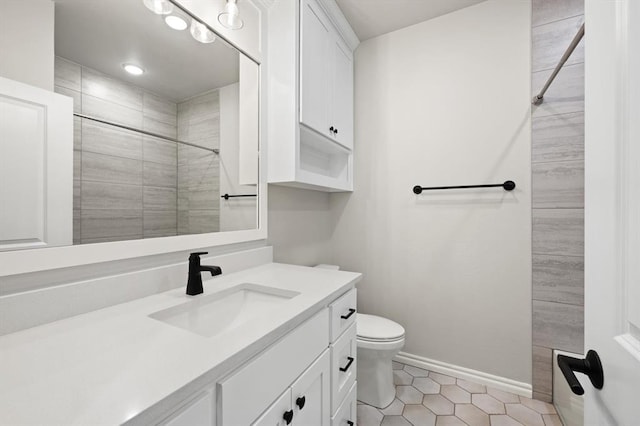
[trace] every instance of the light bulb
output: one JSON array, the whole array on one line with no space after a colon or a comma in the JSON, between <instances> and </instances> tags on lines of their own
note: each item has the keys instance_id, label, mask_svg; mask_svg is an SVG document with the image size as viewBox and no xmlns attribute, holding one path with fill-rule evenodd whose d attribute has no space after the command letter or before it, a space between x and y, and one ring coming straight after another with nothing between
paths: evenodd
<instances>
[{"instance_id":1,"label":"light bulb","mask_svg":"<svg viewBox=\"0 0 640 426\"><path fill-rule=\"evenodd\" d=\"M215 41L216 37L214 33L210 30L203 24L194 19L192 19L190 28L190 32L194 39L202 43L211 43Z\"/></svg>"},{"instance_id":2,"label":"light bulb","mask_svg":"<svg viewBox=\"0 0 640 426\"><path fill-rule=\"evenodd\" d=\"M136 65L127 63L122 65L123 69L130 74L137 76L142 75L145 71L140 67Z\"/></svg>"},{"instance_id":3,"label":"light bulb","mask_svg":"<svg viewBox=\"0 0 640 426\"><path fill-rule=\"evenodd\" d=\"M218 14L218 21L225 27L229 29L237 30L242 28L244 24L243 20L239 16L239 10L237 4L237 0L227 0L225 8L225 12Z\"/></svg>"},{"instance_id":4,"label":"light bulb","mask_svg":"<svg viewBox=\"0 0 640 426\"><path fill-rule=\"evenodd\" d=\"M175 30L181 31L186 29L188 25L187 24L185 20L178 16L174 15L170 15L164 18L167 25L171 28Z\"/></svg>"},{"instance_id":5,"label":"light bulb","mask_svg":"<svg viewBox=\"0 0 640 426\"><path fill-rule=\"evenodd\" d=\"M144 5L150 10L155 13L161 15L165 15L170 14L173 10L173 5L167 0L143 0Z\"/></svg>"}]
</instances>

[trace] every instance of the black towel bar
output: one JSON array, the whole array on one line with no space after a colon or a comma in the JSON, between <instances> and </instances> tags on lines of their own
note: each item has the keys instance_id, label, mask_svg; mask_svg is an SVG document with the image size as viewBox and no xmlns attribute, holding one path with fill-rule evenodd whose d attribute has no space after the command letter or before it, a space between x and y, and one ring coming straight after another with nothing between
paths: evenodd
<instances>
[{"instance_id":1,"label":"black towel bar","mask_svg":"<svg viewBox=\"0 0 640 426\"><path fill-rule=\"evenodd\" d=\"M424 191L429 190L460 189L477 188L502 187L504 190L509 191L513 190L516 186L515 181L508 180L503 183L499 184L491 184L469 185L451 186L429 187L422 187L418 185L413 187L413 192L416 194L420 194Z\"/></svg>"},{"instance_id":2,"label":"black towel bar","mask_svg":"<svg viewBox=\"0 0 640 426\"><path fill-rule=\"evenodd\" d=\"M230 198L250 197L255 197L258 195L254 194L246 194L230 195L226 193L223 195L221 195L221 198L223 198L226 200L228 200Z\"/></svg>"}]
</instances>

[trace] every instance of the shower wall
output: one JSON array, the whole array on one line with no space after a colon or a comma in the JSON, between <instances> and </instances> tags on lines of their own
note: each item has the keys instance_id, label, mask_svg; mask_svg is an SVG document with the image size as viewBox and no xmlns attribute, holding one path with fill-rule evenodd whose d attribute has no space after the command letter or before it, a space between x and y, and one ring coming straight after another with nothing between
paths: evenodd
<instances>
[{"instance_id":1,"label":"shower wall","mask_svg":"<svg viewBox=\"0 0 640 426\"><path fill-rule=\"evenodd\" d=\"M80 244L177 235L179 231L178 220L179 149L176 143L86 119L75 117L74 125L74 244ZM83 66L56 56L55 67L55 92L74 98L74 112L122 124L176 139L180 133L196 143L204 138L186 134L186 128L191 122L183 120L182 132L178 131L180 117L178 104L133 85L117 80ZM193 152L187 159L196 165L181 164L182 169L197 168L201 177L216 174L218 169L200 159L207 158L206 151L196 148L190 148ZM210 215L205 218L214 222L202 226L179 230L185 232L209 232L218 228L218 219ZM219 194L217 178L207 182L213 197ZM199 129L204 133L211 131L211 127L204 126Z\"/></svg>"},{"instance_id":2,"label":"shower wall","mask_svg":"<svg viewBox=\"0 0 640 426\"><path fill-rule=\"evenodd\" d=\"M184 234L220 231L220 214L220 171L219 156L213 152L181 144L178 148L178 234ZM177 108L178 139L212 149L220 149L220 91L216 89L180 103Z\"/></svg>"},{"instance_id":3,"label":"shower wall","mask_svg":"<svg viewBox=\"0 0 640 426\"><path fill-rule=\"evenodd\" d=\"M536 399L552 401L552 350L557 349L577 353L583 353L584 329L584 86L584 43L581 42L558 75L545 96L543 104L532 107L532 228L533 370L533 394ZM532 96L539 91L584 21L584 0L533 0L532 28Z\"/></svg>"}]
</instances>

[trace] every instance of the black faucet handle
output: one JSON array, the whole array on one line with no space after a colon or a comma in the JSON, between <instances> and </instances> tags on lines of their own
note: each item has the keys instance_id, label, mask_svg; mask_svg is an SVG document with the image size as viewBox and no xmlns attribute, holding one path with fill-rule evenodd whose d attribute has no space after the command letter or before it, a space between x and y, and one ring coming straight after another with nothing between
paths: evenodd
<instances>
[{"instance_id":1,"label":"black faucet handle","mask_svg":"<svg viewBox=\"0 0 640 426\"><path fill-rule=\"evenodd\" d=\"M192 252L194 253L190 253L190 257L199 257L199 256L208 254L208 252Z\"/></svg>"}]
</instances>

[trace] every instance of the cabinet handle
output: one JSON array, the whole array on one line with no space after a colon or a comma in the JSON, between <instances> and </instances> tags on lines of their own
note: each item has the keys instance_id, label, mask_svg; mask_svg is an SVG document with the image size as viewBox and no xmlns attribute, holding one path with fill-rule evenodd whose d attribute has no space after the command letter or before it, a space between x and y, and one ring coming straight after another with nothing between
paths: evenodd
<instances>
[{"instance_id":1,"label":"cabinet handle","mask_svg":"<svg viewBox=\"0 0 640 426\"><path fill-rule=\"evenodd\" d=\"M346 315L341 315L342 320L343 319L347 319L351 317L356 311L356 309L349 308L349 313Z\"/></svg>"},{"instance_id":2,"label":"cabinet handle","mask_svg":"<svg viewBox=\"0 0 640 426\"><path fill-rule=\"evenodd\" d=\"M348 362L345 367L341 367L338 369L342 372L346 372L350 367L355 359L352 357L348 357L347 356Z\"/></svg>"},{"instance_id":3,"label":"cabinet handle","mask_svg":"<svg viewBox=\"0 0 640 426\"><path fill-rule=\"evenodd\" d=\"M283 415L283 418L288 426L291 422L293 418L293 410L288 410L290 411L286 411Z\"/></svg>"},{"instance_id":4,"label":"cabinet handle","mask_svg":"<svg viewBox=\"0 0 640 426\"><path fill-rule=\"evenodd\" d=\"M299 396L296 400L296 404L299 408L301 410L304 408L306 400L306 397L304 396L300 397Z\"/></svg>"},{"instance_id":5,"label":"cabinet handle","mask_svg":"<svg viewBox=\"0 0 640 426\"><path fill-rule=\"evenodd\" d=\"M350 426L354 426L354 422L350 421L347 421L347 425Z\"/></svg>"}]
</instances>

